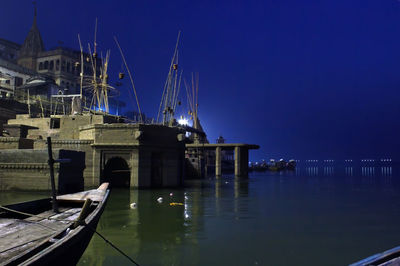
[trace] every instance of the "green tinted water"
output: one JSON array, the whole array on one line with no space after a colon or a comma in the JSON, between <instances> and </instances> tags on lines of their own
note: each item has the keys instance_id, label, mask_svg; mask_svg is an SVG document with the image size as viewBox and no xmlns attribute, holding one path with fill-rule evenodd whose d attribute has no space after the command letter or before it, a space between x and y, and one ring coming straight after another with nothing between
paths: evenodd
<instances>
[{"instance_id":1,"label":"green tinted water","mask_svg":"<svg viewBox=\"0 0 400 266\"><path fill-rule=\"evenodd\" d=\"M337 168L309 168L300 168L297 172L277 173L259 173L251 174L248 180L236 180L231 176L215 179L187 182L186 188L178 189L144 190L113 190L110 199L98 225L97 230L141 265L346 265L378 252L400 245L400 180L397 168L386 170L375 166L373 170L355 167L351 169ZM78 265L128 265L129 261L107 244L95 234ZM184 206L169 206L170 202L184 203ZM138 203L136 209L129 208L132 202ZM1 193L0 201L4 201L6 193ZM163 197L163 203L156 202L158 197Z\"/></svg>"}]
</instances>

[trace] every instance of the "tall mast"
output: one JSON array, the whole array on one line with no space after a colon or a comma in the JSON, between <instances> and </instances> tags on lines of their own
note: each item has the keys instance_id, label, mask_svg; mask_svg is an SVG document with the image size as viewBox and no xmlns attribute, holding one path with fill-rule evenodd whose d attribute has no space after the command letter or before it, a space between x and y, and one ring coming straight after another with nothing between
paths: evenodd
<instances>
[{"instance_id":1,"label":"tall mast","mask_svg":"<svg viewBox=\"0 0 400 266\"><path fill-rule=\"evenodd\" d=\"M78 37L80 49L80 55L81 63L80 61L81 66L80 75L80 97L82 102L83 90L83 74L84 76L83 72L84 68L83 67L84 62L83 55L83 50L80 38L80 36L78 33Z\"/></svg>"},{"instance_id":2,"label":"tall mast","mask_svg":"<svg viewBox=\"0 0 400 266\"><path fill-rule=\"evenodd\" d=\"M161 100L158 112L157 118L157 122L159 121L161 110L163 115L162 122L165 125L173 119L175 110L174 109L174 104L175 98L177 94L178 66L178 48L180 37L181 32L179 30L176 43L173 55L171 61L167 78L165 83Z\"/></svg>"},{"instance_id":3,"label":"tall mast","mask_svg":"<svg viewBox=\"0 0 400 266\"><path fill-rule=\"evenodd\" d=\"M144 122L143 121L142 113L140 107L139 102L136 91L134 84L132 75L130 70L125 59L125 57L118 41L116 37L114 35L114 39L118 47L122 58L125 65L125 67L128 73L131 83L131 85L135 95L136 101L138 108L140 120L140 122Z\"/></svg>"}]
</instances>

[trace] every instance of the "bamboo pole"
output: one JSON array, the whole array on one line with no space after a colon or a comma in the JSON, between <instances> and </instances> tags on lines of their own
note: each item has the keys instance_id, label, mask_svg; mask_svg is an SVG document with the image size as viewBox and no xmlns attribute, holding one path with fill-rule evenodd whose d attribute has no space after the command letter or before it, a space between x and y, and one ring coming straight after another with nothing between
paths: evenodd
<instances>
[{"instance_id":1,"label":"bamboo pole","mask_svg":"<svg viewBox=\"0 0 400 266\"><path fill-rule=\"evenodd\" d=\"M81 63L80 80L80 97L82 102L83 88L83 78L84 74L83 72L84 68L83 64L84 66L83 54L83 50L80 38L80 36L78 33L79 47L80 45L81 59Z\"/></svg>"},{"instance_id":2,"label":"bamboo pole","mask_svg":"<svg viewBox=\"0 0 400 266\"><path fill-rule=\"evenodd\" d=\"M133 80L132 75L128 66L126 62L125 57L120 46L116 37L114 35L114 39L118 47L121 54L121 56L125 65L125 67L127 70L128 74L130 78L131 84L135 95L136 101L137 104L140 117L140 122L143 122L142 114L139 103L136 91Z\"/></svg>"},{"instance_id":3,"label":"bamboo pole","mask_svg":"<svg viewBox=\"0 0 400 266\"><path fill-rule=\"evenodd\" d=\"M42 118L44 118L44 111L41 99L40 95L39 97L39 101L42 113Z\"/></svg>"},{"instance_id":4,"label":"bamboo pole","mask_svg":"<svg viewBox=\"0 0 400 266\"><path fill-rule=\"evenodd\" d=\"M52 192L52 203L53 211L56 213L60 212L58 210L56 195L55 181L54 174L54 161L52 153L52 148L51 137L47 137L48 156L48 162L50 173L51 184Z\"/></svg>"},{"instance_id":5,"label":"bamboo pole","mask_svg":"<svg viewBox=\"0 0 400 266\"><path fill-rule=\"evenodd\" d=\"M28 102L28 109L29 117L31 115L30 100L30 90L28 87L28 92L27 96L28 100L27 98Z\"/></svg>"},{"instance_id":6,"label":"bamboo pole","mask_svg":"<svg viewBox=\"0 0 400 266\"><path fill-rule=\"evenodd\" d=\"M175 61L175 58L177 54L178 46L180 38L181 31L179 31L178 34L176 43L173 56L172 57L166 81L164 85L163 93L161 99L157 117L157 123L158 123L161 111L162 105L163 107L163 114L164 112L163 119L163 123L164 125L167 119L167 111L169 95L169 90L171 82L171 73L173 69L173 65Z\"/></svg>"}]
</instances>

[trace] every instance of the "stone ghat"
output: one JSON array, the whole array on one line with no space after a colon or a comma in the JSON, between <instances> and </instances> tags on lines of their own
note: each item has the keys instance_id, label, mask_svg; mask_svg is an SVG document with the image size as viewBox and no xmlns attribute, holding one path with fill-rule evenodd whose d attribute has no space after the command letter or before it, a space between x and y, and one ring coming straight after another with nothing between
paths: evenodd
<instances>
[{"instance_id":1,"label":"stone ghat","mask_svg":"<svg viewBox=\"0 0 400 266\"><path fill-rule=\"evenodd\" d=\"M0 190L50 190L48 158L47 150L21 150L11 149L9 150L0 150ZM69 193L82 190L84 185L83 172L85 165L85 153L83 152L60 149L55 149L53 152L53 157L59 159L70 159L71 161L66 164L61 164L57 163L54 165L56 174L55 178L59 193Z\"/></svg>"}]
</instances>

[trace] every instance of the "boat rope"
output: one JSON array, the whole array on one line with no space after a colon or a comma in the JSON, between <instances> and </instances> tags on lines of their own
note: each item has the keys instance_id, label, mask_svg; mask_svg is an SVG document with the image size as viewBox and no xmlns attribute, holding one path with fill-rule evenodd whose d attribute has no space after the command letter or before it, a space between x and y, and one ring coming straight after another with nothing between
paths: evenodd
<instances>
[{"instance_id":1,"label":"boat rope","mask_svg":"<svg viewBox=\"0 0 400 266\"><path fill-rule=\"evenodd\" d=\"M130 261L134 264L138 266L140 265L136 262L130 257L116 246L114 244L104 237L104 236L94 229L92 227L88 226L91 230L103 239L103 240L117 251L127 258Z\"/></svg>"},{"instance_id":2,"label":"boat rope","mask_svg":"<svg viewBox=\"0 0 400 266\"><path fill-rule=\"evenodd\" d=\"M87 224L83 221L82 221L78 224L85 226L91 230L99 236L108 244L124 256L135 265L139 266L140 265L136 262L130 257L120 249L107 239L94 228L93 228ZM4 210L27 216L39 218L44 219L59 221L64 222L73 222L75 221L71 220L52 218L51 216L42 216L28 213L19 211L5 207L0 205L0 209L4 209ZM56 229L53 229L49 227L50 229L54 230Z\"/></svg>"}]
</instances>

